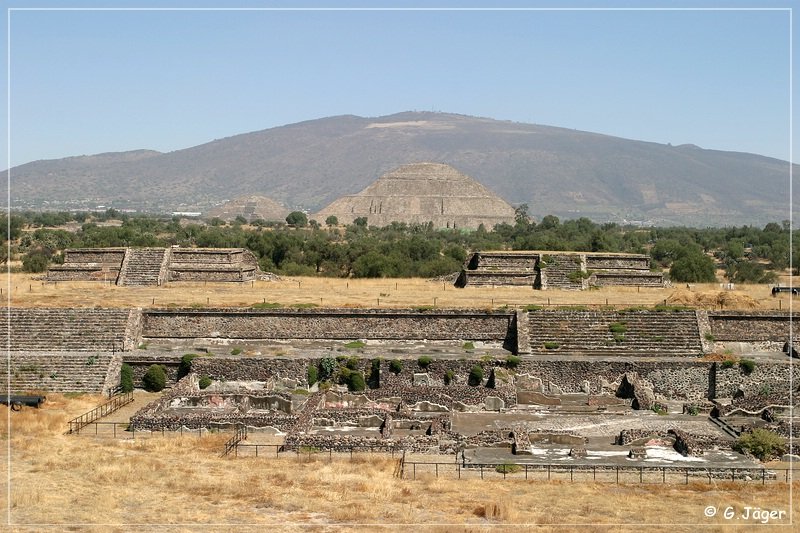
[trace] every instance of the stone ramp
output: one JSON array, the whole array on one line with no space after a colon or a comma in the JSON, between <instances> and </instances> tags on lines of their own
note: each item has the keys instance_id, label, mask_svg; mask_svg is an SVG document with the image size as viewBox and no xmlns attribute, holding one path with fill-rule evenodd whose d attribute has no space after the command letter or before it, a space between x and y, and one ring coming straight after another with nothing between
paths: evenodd
<instances>
[{"instance_id":1,"label":"stone ramp","mask_svg":"<svg viewBox=\"0 0 800 533\"><path fill-rule=\"evenodd\" d=\"M107 352L88 353L84 352L11 352L1 361L5 364L0 365L0 383L10 383L11 393L19 393L31 391L42 391L63 393L70 392L83 392L97 394L104 394L118 382L118 375L109 377L109 371L113 361L120 356ZM11 372L9 381L8 368ZM110 386L109 381L114 382Z\"/></svg>"},{"instance_id":2,"label":"stone ramp","mask_svg":"<svg viewBox=\"0 0 800 533\"><path fill-rule=\"evenodd\" d=\"M4 324L10 317L10 328L0 328L0 346L9 346L12 351L38 350L43 351L120 351L131 348L126 345L126 332L131 309L90 309L50 308L5 308L0 311L0 319Z\"/></svg>"},{"instance_id":3,"label":"stone ramp","mask_svg":"<svg viewBox=\"0 0 800 533\"><path fill-rule=\"evenodd\" d=\"M566 352L601 356L624 355L649 355L656 356L679 355L695 356L703 352L697 316L694 311L663 312L655 311L635 311L627 312L560 310L542 310L528 313L531 353L555 353Z\"/></svg>"}]
</instances>

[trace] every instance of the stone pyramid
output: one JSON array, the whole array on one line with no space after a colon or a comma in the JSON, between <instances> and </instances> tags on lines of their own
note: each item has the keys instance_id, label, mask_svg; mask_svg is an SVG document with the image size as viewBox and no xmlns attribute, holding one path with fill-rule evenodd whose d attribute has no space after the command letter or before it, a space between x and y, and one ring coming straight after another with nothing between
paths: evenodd
<instances>
[{"instance_id":1,"label":"stone pyramid","mask_svg":"<svg viewBox=\"0 0 800 533\"><path fill-rule=\"evenodd\" d=\"M502 222L513 224L515 212L513 207L473 179L461 173L449 165L429 162L422 162L404 165L385 174L358 194L345 196L335 201L310 218L323 221L332 214L338 218L339 223L348 224L360 217L366 217L369 225L381 227L397 222L426 224L431 221L436 228L465 228L476 229L482 223L488 231Z\"/></svg>"},{"instance_id":2,"label":"stone pyramid","mask_svg":"<svg viewBox=\"0 0 800 533\"><path fill-rule=\"evenodd\" d=\"M222 205L209 210L207 217L217 217L224 220L232 220L239 216L243 216L248 222L260 219L267 221L279 221L283 222L289 213L289 210L272 199L262 196L252 195L237 198L229 201Z\"/></svg>"}]
</instances>

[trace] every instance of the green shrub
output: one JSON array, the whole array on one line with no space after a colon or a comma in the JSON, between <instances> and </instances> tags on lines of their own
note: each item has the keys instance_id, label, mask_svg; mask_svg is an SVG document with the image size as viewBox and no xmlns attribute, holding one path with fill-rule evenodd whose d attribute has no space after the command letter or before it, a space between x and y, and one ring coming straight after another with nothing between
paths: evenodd
<instances>
[{"instance_id":1,"label":"green shrub","mask_svg":"<svg viewBox=\"0 0 800 533\"><path fill-rule=\"evenodd\" d=\"M349 391L357 392L366 390L366 385L363 374L359 371L354 371L345 367L345 368L340 369L339 378L340 383L347 385Z\"/></svg>"},{"instance_id":2,"label":"green shrub","mask_svg":"<svg viewBox=\"0 0 800 533\"><path fill-rule=\"evenodd\" d=\"M755 361L748 359L741 359L738 364L740 369L747 375L751 374L756 367Z\"/></svg>"},{"instance_id":3,"label":"green shrub","mask_svg":"<svg viewBox=\"0 0 800 533\"><path fill-rule=\"evenodd\" d=\"M206 375L204 375L199 378L199 380L198 384L200 389L205 389L209 387L212 383L212 380Z\"/></svg>"},{"instance_id":4,"label":"green shrub","mask_svg":"<svg viewBox=\"0 0 800 533\"><path fill-rule=\"evenodd\" d=\"M762 461L767 461L776 456L780 455L784 452L785 440L780 436L775 433L765 429L757 428L750 432L742 434L734 443L733 449L741 453L749 453Z\"/></svg>"},{"instance_id":5,"label":"green shrub","mask_svg":"<svg viewBox=\"0 0 800 533\"><path fill-rule=\"evenodd\" d=\"M234 356L238 355L242 353L242 349L238 347L236 347L232 349L230 353Z\"/></svg>"},{"instance_id":6,"label":"green shrub","mask_svg":"<svg viewBox=\"0 0 800 533\"><path fill-rule=\"evenodd\" d=\"M390 363L389 365L390 371L396 374L398 374L402 371L403 367L403 364L401 360L397 359L393 359Z\"/></svg>"},{"instance_id":7,"label":"green shrub","mask_svg":"<svg viewBox=\"0 0 800 533\"><path fill-rule=\"evenodd\" d=\"M453 370L447 370L444 375L444 383L445 385L449 385L453 382L455 375Z\"/></svg>"},{"instance_id":8,"label":"green shrub","mask_svg":"<svg viewBox=\"0 0 800 533\"><path fill-rule=\"evenodd\" d=\"M608 328L611 333L618 334L623 334L627 331L627 327L626 323L622 322L614 322L609 325Z\"/></svg>"},{"instance_id":9,"label":"green shrub","mask_svg":"<svg viewBox=\"0 0 800 533\"><path fill-rule=\"evenodd\" d=\"M550 350L554 350L559 348L559 343L551 341L546 341L548 342L544 342L544 345L545 349Z\"/></svg>"},{"instance_id":10,"label":"green shrub","mask_svg":"<svg viewBox=\"0 0 800 533\"><path fill-rule=\"evenodd\" d=\"M365 342L360 340L355 340L357 341L352 341L345 344L345 348L351 349L355 349L362 348L365 346Z\"/></svg>"},{"instance_id":11,"label":"green shrub","mask_svg":"<svg viewBox=\"0 0 800 533\"><path fill-rule=\"evenodd\" d=\"M120 381L122 392L126 393L134 391L133 374L133 369L128 363L123 363L121 368Z\"/></svg>"},{"instance_id":12,"label":"green shrub","mask_svg":"<svg viewBox=\"0 0 800 533\"><path fill-rule=\"evenodd\" d=\"M433 360L432 357L428 356L420 356L417 361L420 368L425 369L431 364Z\"/></svg>"},{"instance_id":13,"label":"green shrub","mask_svg":"<svg viewBox=\"0 0 800 533\"><path fill-rule=\"evenodd\" d=\"M483 366L475 364L471 369L469 374L468 383L471 386L478 386L482 383L484 376Z\"/></svg>"},{"instance_id":14,"label":"green shrub","mask_svg":"<svg viewBox=\"0 0 800 533\"><path fill-rule=\"evenodd\" d=\"M726 359L721 362L721 367L724 369L728 369L732 368L735 364L735 361L732 359Z\"/></svg>"},{"instance_id":15,"label":"green shrub","mask_svg":"<svg viewBox=\"0 0 800 533\"><path fill-rule=\"evenodd\" d=\"M467 342L465 342L462 346L463 349L468 350L474 350L475 347L473 342L469 341Z\"/></svg>"},{"instance_id":16,"label":"green shrub","mask_svg":"<svg viewBox=\"0 0 800 533\"><path fill-rule=\"evenodd\" d=\"M710 332L706 332L704 335L705 340L709 342L714 342L715 340L715 336Z\"/></svg>"},{"instance_id":17,"label":"green shrub","mask_svg":"<svg viewBox=\"0 0 800 533\"><path fill-rule=\"evenodd\" d=\"M309 365L307 369L307 382L309 386L310 386L317 382L318 376L318 368L314 365Z\"/></svg>"},{"instance_id":18,"label":"green shrub","mask_svg":"<svg viewBox=\"0 0 800 533\"><path fill-rule=\"evenodd\" d=\"M251 308L256 309L270 309L281 308L282 306L280 303L276 302L260 302L262 303L258 303L251 305Z\"/></svg>"},{"instance_id":19,"label":"green shrub","mask_svg":"<svg viewBox=\"0 0 800 533\"><path fill-rule=\"evenodd\" d=\"M529 304L523 308L523 310L529 312L542 310L544 308L540 305L533 304Z\"/></svg>"},{"instance_id":20,"label":"green shrub","mask_svg":"<svg viewBox=\"0 0 800 533\"><path fill-rule=\"evenodd\" d=\"M357 370L360 360L358 357L352 356L354 357L349 357L345 362L346 369L347 368L351 370Z\"/></svg>"},{"instance_id":21,"label":"green shrub","mask_svg":"<svg viewBox=\"0 0 800 533\"><path fill-rule=\"evenodd\" d=\"M187 353L182 356L178 369L177 374L177 378L180 379L184 377L190 373L193 359L199 355L191 353Z\"/></svg>"},{"instance_id":22,"label":"green shrub","mask_svg":"<svg viewBox=\"0 0 800 533\"><path fill-rule=\"evenodd\" d=\"M142 382L145 389L150 392L160 392L166 387L166 373L163 365L153 364L148 369L142 378Z\"/></svg>"},{"instance_id":23,"label":"green shrub","mask_svg":"<svg viewBox=\"0 0 800 533\"><path fill-rule=\"evenodd\" d=\"M502 474L509 474L521 471L523 467L517 464L505 463L495 466L495 471Z\"/></svg>"},{"instance_id":24,"label":"green shrub","mask_svg":"<svg viewBox=\"0 0 800 533\"><path fill-rule=\"evenodd\" d=\"M336 367L336 360L332 357L324 357L320 359L319 366L319 375L318 377L319 381L325 381L329 379L333 376L334 371Z\"/></svg>"},{"instance_id":25,"label":"green shrub","mask_svg":"<svg viewBox=\"0 0 800 533\"><path fill-rule=\"evenodd\" d=\"M517 367L520 364L521 360L520 356L510 355L506 357L506 364L508 368L513 369Z\"/></svg>"}]
</instances>

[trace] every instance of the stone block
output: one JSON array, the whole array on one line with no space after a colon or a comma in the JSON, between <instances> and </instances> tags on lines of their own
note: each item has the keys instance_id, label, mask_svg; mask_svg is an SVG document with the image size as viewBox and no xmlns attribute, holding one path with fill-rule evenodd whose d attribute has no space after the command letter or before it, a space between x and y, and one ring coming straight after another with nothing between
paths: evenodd
<instances>
[{"instance_id":1,"label":"stone block","mask_svg":"<svg viewBox=\"0 0 800 533\"><path fill-rule=\"evenodd\" d=\"M499 411L505 408L505 402L500 398L492 396L487 396L484 402L484 409L491 411Z\"/></svg>"}]
</instances>

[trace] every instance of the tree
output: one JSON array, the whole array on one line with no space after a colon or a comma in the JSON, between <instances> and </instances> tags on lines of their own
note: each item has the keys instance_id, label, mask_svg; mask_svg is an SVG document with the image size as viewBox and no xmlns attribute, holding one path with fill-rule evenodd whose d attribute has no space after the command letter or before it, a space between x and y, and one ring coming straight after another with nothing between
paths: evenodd
<instances>
[{"instance_id":1,"label":"tree","mask_svg":"<svg viewBox=\"0 0 800 533\"><path fill-rule=\"evenodd\" d=\"M286 221L290 226L299 227L305 227L308 223L308 219L306 214L300 211L293 211L286 217Z\"/></svg>"},{"instance_id":2,"label":"tree","mask_svg":"<svg viewBox=\"0 0 800 533\"><path fill-rule=\"evenodd\" d=\"M338 225L338 219L335 215L331 215L326 218L325 222L327 226L334 226Z\"/></svg>"},{"instance_id":3,"label":"tree","mask_svg":"<svg viewBox=\"0 0 800 533\"><path fill-rule=\"evenodd\" d=\"M354 225L360 227L366 227L368 222L368 221L367 217L357 217L353 222Z\"/></svg>"},{"instance_id":4,"label":"tree","mask_svg":"<svg viewBox=\"0 0 800 533\"><path fill-rule=\"evenodd\" d=\"M713 282L716 280L714 263L712 259L704 254L699 250L687 251L677 259L673 263L669 271L670 277L673 281L694 283Z\"/></svg>"},{"instance_id":5,"label":"tree","mask_svg":"<svg viewBox=\"0 0 800 533\"><path fill-rule=\"evenodd\" d=\"M523 203L515 209L515 222L517 226L526 227L530 225L531 221L528 211L529 207L527 203Z\"/></svg>"}]
</instances>

